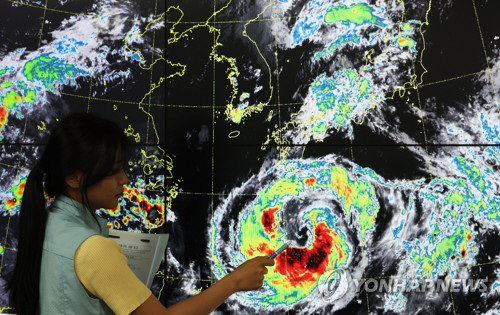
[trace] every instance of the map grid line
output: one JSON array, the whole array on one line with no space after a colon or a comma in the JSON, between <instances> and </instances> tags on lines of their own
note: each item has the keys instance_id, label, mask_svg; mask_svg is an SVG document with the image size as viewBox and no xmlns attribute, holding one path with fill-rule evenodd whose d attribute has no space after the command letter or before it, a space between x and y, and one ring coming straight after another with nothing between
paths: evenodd
<instances>
[{"instance_id":1,"label":"map grid line","mask_svg":"<svg viewBox=\"0 0 500 315\"><path fill-rule=\"evenodd\" d=\"M483 37L481 28L477 11L475 3L475 0L471 0L473 6L475 17L477 24L481 41L482 46L482 50L484 54L485 60L489 71L487 71L489 77L489 81L493 91L495 100L494 101L498 103L498 99L497 96L494 82L491 75L492 68L490 66L486 50L486 48Z\"/></svg>"},{"instance_id":2,"label":"map grid line","mask_svg":"<svg viewBox=\"0 0 500 315\"><path fill-rule=\"evenodd\" d=\"M445 79L427 83L423 83L419 84L420 88L432 85L439 84L461 79L467 77L489 72L491 71L500 69L500 66L496 66L489 69L482 70L475 72ZM178 104L170 104L158 104L158 106L162 106L184 108L188 108L211 109L213 105L200 105ZM406 87L399 88L391 92L386 92L389 94L393 93L397 93L401 91L412 90L416 89L412 86ZM280 106L292 106L303 105L305 102L294 102L290 103L280 103ZM263 107L278 107L278 104L263 104ZM216 108L226 108L226 105L216 105ZM99 99L105 101L117 101L113 100ZM69 95L78 97L78 95L66 94Z\"/></svg>"},{"instance_id":3,"label":"map grid line","mask_svg":"<svg viewBox=\"0 0 500 315\"><path fill-rule=\"evenodd\" d=\"M154 50L155 46L155 34L156 29L154 27L152 30L153 34L152 49L151 63L150 76L149 89L151 90L153 75L153 71L155 63L155 54ZM149 113L147 122L146 137L146 142L148 142L149 130L150 119L152 119L154 125L154 120L151 116L151 103L152 93L149 94L148 103L148 113ZM154 15L153 21L156 20L157 16L157 1L159 0L154 0L155 4Z\"/></svg>"},{"instance_id":4,"label":"map grid line","mask_svg":"<svg viewBox=\"0 0 500 315\"><path fill-rule=\"evenodd\" d=\"M213 19L212 23L213 31L212 62L213 62L212 85L212 133L211 140L212 138L211 159L211 193L212 191L211 200L211 215L210 220L212 220L214 216L214 190L215 164L215 118L216 110L215 112L216 96L216 57L215 59L217 45L216 30L215 26L217 10L216 9L216 0L213 0ZM209 272L210 278L212 284L214 283L212 273L213 266L212 259L209 260L210 268ZM215 251L214 246L216 245L212 243L212 253Z\"/></svg>"}]
</instances>

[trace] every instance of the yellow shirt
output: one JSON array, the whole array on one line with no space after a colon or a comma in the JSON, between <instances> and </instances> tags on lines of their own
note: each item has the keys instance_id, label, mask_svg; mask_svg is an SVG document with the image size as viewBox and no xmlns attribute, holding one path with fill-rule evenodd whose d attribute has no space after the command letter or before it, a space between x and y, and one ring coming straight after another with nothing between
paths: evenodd
<instances>
[{"instance_id":1,"label":"yellow shirt","mask_svg":"<svg viewBox=\"0 0 500 315\"><path fill-rule=\"evenodd\" d=\"M127 259L116 242L101 235L93 235L85 240L79 247L75 254L75 271L80 281L89 294L100 299L105 302L112 311L119 315L129 314L140 306L151 295L151 291L137 277L127 265Z\"/></svg>"}]
</instances>

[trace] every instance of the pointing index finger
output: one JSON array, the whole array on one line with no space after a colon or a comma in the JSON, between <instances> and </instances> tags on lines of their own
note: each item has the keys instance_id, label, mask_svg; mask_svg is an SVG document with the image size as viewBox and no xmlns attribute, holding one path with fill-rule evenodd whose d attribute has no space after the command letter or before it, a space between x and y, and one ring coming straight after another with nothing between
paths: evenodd
<instances>
[{"instance_id":1,"label":"pointing index finger","mask_svg":"<svg viewBox=\"0 0 500 315\"><path fill-rule=\"evenodd\" d=\"M267 258L263 261L263 265L266 266L273 266L274 264L274 260L269 257L265 257Z\"/></svg>"}]
</instances>

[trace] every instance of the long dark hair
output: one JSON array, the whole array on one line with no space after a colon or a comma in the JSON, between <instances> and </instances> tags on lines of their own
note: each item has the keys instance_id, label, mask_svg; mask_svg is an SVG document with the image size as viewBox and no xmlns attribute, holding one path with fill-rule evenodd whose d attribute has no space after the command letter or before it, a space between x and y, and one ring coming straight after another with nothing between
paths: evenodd
<instances>
[{"instance_id":1,"label":"long dark hair","mask_svg":"<svg viewBox=\"0 0 500 315\"><path fill-rule=\"evenodd\" d=\"M124 131L113 122L87 113L76 113L68 116L62 120L56 128L52 130L48 142L40 159L27 178L21 203L20 214L17 256L14 272L6 287L10 292L10 305L15 308L15 312L21 315L30 315L38 312L39 302L40 271L43 245L45 236L45 229L48 216L45 194L52 197L66 193L65 178L76 171L80 171L87 175L82 180L80 192L82 199L97 223L97 219L88 199L87 188L97 183L107 176L111 174L116 157L121 155L125 161L130 146Z\"/></svg>"}]
</instances>

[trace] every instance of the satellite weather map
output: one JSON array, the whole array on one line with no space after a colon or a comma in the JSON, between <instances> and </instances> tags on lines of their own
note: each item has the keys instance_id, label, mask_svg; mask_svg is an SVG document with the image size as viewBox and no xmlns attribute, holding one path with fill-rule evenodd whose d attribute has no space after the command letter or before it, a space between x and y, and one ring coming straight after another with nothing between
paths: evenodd
<instances>
[{"instance_id":1,"label":"satellite weather map","mask_svg":"<svg viewBox=\"0 0 500 315\"><path fill-rule=\"evenodd\" d=\"M74 112L92 112L117 122L135 146L127 168L129 183L117 209L100 209L97 214L108 219L110 228L146 233L170 233L166 254L150 289L166 307L201 292L253 256L269 256L286 242L291 245L279 254L259 290L234 293L212 314L498 314L500 310L500 28L499 24L500 0L333 1L323 0L100 0L0 0L0 272L0 286L8 279L15 263L20 202L26 178L40 154L50 129L64 116ZM8 292L0 291L0 311L9 313Z\"/></svg>"}]
</instances>

